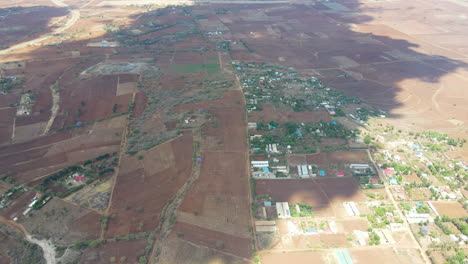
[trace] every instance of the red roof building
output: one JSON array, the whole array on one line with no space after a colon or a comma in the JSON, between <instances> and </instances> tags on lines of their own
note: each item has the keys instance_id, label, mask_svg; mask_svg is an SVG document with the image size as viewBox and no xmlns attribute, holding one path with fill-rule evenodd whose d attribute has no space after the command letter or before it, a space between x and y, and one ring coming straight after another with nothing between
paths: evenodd
<instances>
[{"instance_id":1,"label":"red roof building","mask_svg":"<svg viewBox=\"0 0 468 264\"><path fill-rule=\"evenodd\" d=\"M393 175L395 173L395 169L393 168L386 168L384 171L385 174L388 175Z\"/></svg>"},{"instance_id":2,"label":"red roof building","mask_svg":"<svg viewBox=\"0 0 468 264\"><path fill-rule=\"evenodd\" d=\"M76 176L74 179L75 182L82 182L84 180L85 176L81 176L83 175L79 176Z\"/></svg>"},{"instance_id":3,"label":"red roof building","mask_svg":"<svg viewBox=\"0 0 468 264\"><path fill-rule=\"evenodd\" d=\"M345 173L344 172L340 172L336 175L340 177L346 176L345 175Z\"/></svg>"}]
</instances>

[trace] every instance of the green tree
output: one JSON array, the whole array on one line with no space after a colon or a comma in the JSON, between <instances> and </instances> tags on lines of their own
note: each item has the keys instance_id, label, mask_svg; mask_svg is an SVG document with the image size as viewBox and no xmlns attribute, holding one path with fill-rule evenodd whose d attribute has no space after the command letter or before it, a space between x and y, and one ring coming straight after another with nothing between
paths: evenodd
<instances>
[{"instance_id":1,"label":"green tree","mask_svg":"<svg viewBox=\"0 0 468 264\"><path fill-rule=\"evenodd\" d=\"M367 134L364 138L364 143L366 144L370 144L372 140L372 138L368 135Z\"/></svg>"}]
</instances>

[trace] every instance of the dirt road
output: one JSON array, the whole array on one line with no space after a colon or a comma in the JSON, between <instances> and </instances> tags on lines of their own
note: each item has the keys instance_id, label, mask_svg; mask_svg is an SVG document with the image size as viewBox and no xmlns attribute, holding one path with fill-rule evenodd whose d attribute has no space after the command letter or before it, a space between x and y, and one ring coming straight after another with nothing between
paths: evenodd
<instances>
[{"instance_id":1,"label":"dirt road","mask_svg":"<svg viewBox=\"0 0 468 264\"><path fill-rule=\"evenodd\" d=\"M18 230L23 234L28 241L41 247L43 251L45 260L47 264L56 264L57 262L56 258L55 257L56 253L55 251L55 247L53 244L46 240L40 240L33 238L21 224L15 222L2 217L0 217L0 222L1 222L8 225L9 226Z\"/></svg>"},{"instance_id":2,"label":"dirt road","mask_svg":"<svg viewBox=\"0 0 468 264\"><path fill-rule=\"evenodd\" d=\"M44 41L52 37L56 34L59 34L67 30L74 25L79 18L80 16L80 11L78 10L72 9L66 4L59 0L52 0L52 1L55 5L69 9L71 17L64 25L45 35L32 40L15 45L7 49L2 50L0 51L0 55L9 53L11 51L19 49L24 48L30 45L36 45L43 41Z\"/></svg>"}]
</instances>

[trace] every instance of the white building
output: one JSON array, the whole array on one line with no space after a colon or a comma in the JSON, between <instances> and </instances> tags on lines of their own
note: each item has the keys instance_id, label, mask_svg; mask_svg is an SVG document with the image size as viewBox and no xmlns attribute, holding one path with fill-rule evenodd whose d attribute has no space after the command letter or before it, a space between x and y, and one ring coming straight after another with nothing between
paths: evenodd
<instances>
[{"instance_id":1,"label":"white building","mask_svg":"<svg viewBox=\"0 0 468 264\"><path fill-rule=\"evenodd\" d=\"M251 161L251 166L254 168L265 168L269 167L269 161Z\"/></svg>"},{"instance_id":2,"label":"white building","mask_svg":"<svg viewBox=\"0 0 468 264\"><path fill-rule=\"evenodd\" d=\"M291 216L288 202L276 202L276 206L278 218L291 218Z\"/></svg>"}]
</instances>

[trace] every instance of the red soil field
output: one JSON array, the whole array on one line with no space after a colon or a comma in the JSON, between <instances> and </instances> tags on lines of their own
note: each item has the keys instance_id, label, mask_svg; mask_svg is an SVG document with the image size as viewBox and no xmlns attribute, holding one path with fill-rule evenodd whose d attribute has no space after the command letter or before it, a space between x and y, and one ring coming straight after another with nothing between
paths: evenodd
<instances>
[{"instance_id":1,"label":"red soil field","mask_svg":"<svg viewBox=\"0 0 468 264\"><path fill-rule=\"evenodd\" d=\"M1 145L10 141L13 131L13 120L15 116L16 112L16 108L3 108L5 109L0 109L0 145Z\"/></svg>"},{"instance_id":2,"label":"red soil field","mask_svg":"<svg viewBox=\"0 0 468 264\"><path fill-rule=\"evenodd\" d=\"M18 94L10 93L12 94L8 94L0 96L0 107L6 107L11 104L15 104L19 101L20 97Z\"/></svg>"},{"instance_id":3,"label":"red soil field","mask_svg":"<svg viewBox=\"0 0 468 264\"><path fill-rule=\"evenodd\" d=\"M322 121L327 122L331 121L330 115L326 111L304 112L292 112L294 111L286 112L276 110L273 106L269 105L264 105L262 111L251 111L248 115L249 122L268 122L273 121L282 123L290 121L295 122L300 122L309 123Z\"/></svg>"},{"instance_id":4,"label":"red soil field","mask_svg":"<svg viewBox=\"0 0 468 264\"><path fill-rule=\"evenodd\" d=\"M245 246L251 243L250 238L243 238L236 236L228 235L225 233L215 231L208 229L203 228L185 223L177 222L173 228L173 232L175 232L179 234L183 234L183 239L187 241L211 248L217 248L225 252L241 257L250 258L252 249ZM222 240L223 246L221 247L217 246L217 242Z\"/></svg>"},{"instance_id":5,"label":"red soil field","mask_svg":"<svg viewBox=\"0 0 468 264\"><path fill-rule=\"evenodd\" d=\"M114 262L117 263L138 263L138 258L145 254L144 249L147 243L147 239L143 239L139 240L124 241L112 242L108 242L96 248L89 247L85 249L83 253L80 258L80 263L93 264L105 264Z\"/></svg>"},{"instance_id":6,"label":"red soil field","mask_svg":"<svg viewBox=\"0 0 468 264\"><path fill-rule=\"evenodd\" d=\"M155 229L159 222L159 217L163 208L169 199L175 194L191 174L192 170L192 134L187 132L182 135L170 141L146 151L138 152L144 158L140 160L133 156L126 156L122 159L121 164L111 199L110 218L107 236L109 237L147 231Z\"/></svg>"},{"instance_id":7,"label":"red soil field","mask_svg":"<svg viewBox=\"0 0 468 264\"><path fill-rule=\"evenodd\" d=\"M36 3L37 6L18 6L11 8L8 10L2 10L2 30L0 32L0 47L6 48L10 45L16 44L29 39L33 39L38 36L46 32L50 32L51 28L48 24L55 21L58 21L58 18L62 17L68 14L68 10L65 8L61 8L53 6L40 6L40 3Z\"/></svg>"},{"instance_id":8,"label":"red soil field","mask_svg":"<svg viewBox=\"0 0 468 264\"><path fill-rule=\"evenodd\" d=\"M69 166L106 153L118 152L121 139L120 135L123 130L125 117L118 117L97 123L90 127L91 133L72 136L71 132L60 133L56 135L46 136L32 141L8 146L4 148L0 148L0 154L2 158L0 161L0 174L6 173L14 177L18 183L25 183ZM119 135L115 135L117 131Z\"/></svg>"},{"instance_id":9,"label":"red soil field","mask_svg":"<svg viewBox=\"0 0 468 264\"><path fill-rule=\"evenodd\" d=\"M95 121L96 119L103 118L108 116L126 111L133 95L128 94L116 96L117 83L118 75L104 75L92 79L79 81L69 86L65 86L66 88L61 91L60 113L54 123L54 127L58 128L66 126L73 125L78 121L84 122ZM113 112L113 108L114 104L119 104L115 112Z\"/></svg>"},{"instance_id":10,"label":"red soil field","mask_svg":"<svg viewBox=\"0 0 468 264\"><path fill-rule=\"evenodd\" d=\"M331 162L351 164L349 163L367 163L369 160L366 151L357 150L355 151L342 151L326 152L317 154L307 155L307 162L309 163L321 165L326 164Z\"/></svg>"},{"instance_id":11,"label":"red soil field","mask_svg":"<svg viewBox=\"0 0 468 264\"><path fill-rule=\"evenodd\" d=\"M233 239L248 239L251 235L247 232L251 226L250 219L248 214L250 206L248 198L249 194L247 172L247 163L248 159L245 138L246 129L243 117L242 105L235 102L243 99L240 90L225 92L223 99L177 107L175 111L186 111L202 108L214 115L218 124L214 126L207 125L203 130L202 149L202 161L199 177L187 193L178 211L178 220L201 228L208 229L224 234L226 241ZM237 244L236 252L244 252L243 255L251 255L253 246L249 243ZM214 138L219 143L213 144L207 143Z\"/></svg>"}]
</instances>

